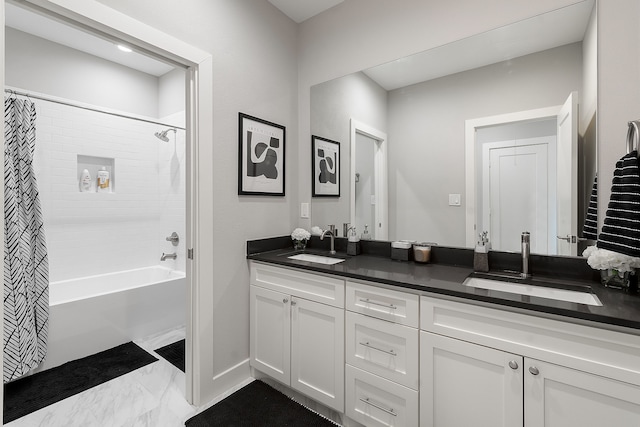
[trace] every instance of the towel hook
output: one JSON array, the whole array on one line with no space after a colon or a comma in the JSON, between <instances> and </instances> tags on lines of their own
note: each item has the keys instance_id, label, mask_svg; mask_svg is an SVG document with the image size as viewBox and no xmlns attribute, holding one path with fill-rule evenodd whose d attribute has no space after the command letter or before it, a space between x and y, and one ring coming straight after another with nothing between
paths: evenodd
<instances>
[{"instance_id":1,"label":"towel hook","mask_svg":"<svg viewBox=\"0 0 640 427\"><path fill-rule=\"evenodd\" d=\"M628 121L627 146L627 154L635 150L639 151L640 131L639 127L640 125L640 120L633 121Z\"/></svg>"}]
</instances>

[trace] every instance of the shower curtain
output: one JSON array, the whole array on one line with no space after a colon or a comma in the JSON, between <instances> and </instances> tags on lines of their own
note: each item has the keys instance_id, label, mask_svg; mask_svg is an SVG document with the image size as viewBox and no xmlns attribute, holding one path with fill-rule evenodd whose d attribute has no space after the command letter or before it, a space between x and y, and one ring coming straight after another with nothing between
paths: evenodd
<instances>
[{"instance_id":1,"label":"shower curtain","mask_svg":"<svg viewBox=\"0 0 640 427\"><path fill-rule=\"evenodd\" d=\"M46 356L49 309L48 287L49 281L48 262L40 204L34 171L32 164L35 145L35 123L36 115L35 104L29 100L17 99L13 96L5 99L4 202L4 338L3 383L8 382L25 374L39 365Z\"/></svg>"}]
</instances>

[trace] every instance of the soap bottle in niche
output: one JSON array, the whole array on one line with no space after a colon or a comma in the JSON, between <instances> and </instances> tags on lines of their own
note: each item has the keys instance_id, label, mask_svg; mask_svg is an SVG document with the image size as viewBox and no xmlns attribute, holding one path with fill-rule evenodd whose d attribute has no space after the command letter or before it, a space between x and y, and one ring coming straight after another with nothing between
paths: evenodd
<instances>
[{"instance_id":1,"label":"soap bottle in niche","mask_svg":"<svg viewBox=\"0 0 640 427\"><path fill-rule=\"evenodd\" d=\"M88 170L84 169L81 174L80 179L80 192L91 192L92 190L92 183L91 176Z\"/></svg>"},{"instance_id":2,"label":"soap bottle in niche","mask_svg":"<svg viewBox=\"0 0 640 427\"><path fill-rule=\"evenodd\" d=\"M109 171L106 170L106 167L103 166L97 173L97 192L111 192L110 185L110 176Z\"/></svg>"},{"instance_id":3,"label":"soap bottle in niche","mask_svg":"<svg viewBox=\"0 0 640 427\"><path fill-rule=\"evenodd\" d=\"M370 235L368 229L368 225L365 225L364 230L361 236L361 239L364 240L370 240Z\"/></svg>"}]
</instances>

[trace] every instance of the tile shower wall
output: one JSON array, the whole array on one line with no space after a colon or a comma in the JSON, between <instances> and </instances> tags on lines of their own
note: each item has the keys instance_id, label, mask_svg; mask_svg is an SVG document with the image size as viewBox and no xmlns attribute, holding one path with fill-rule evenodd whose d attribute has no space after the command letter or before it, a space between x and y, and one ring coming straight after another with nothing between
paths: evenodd
<instances>
[{"instance_id":1,"label":"tile shower wall","mask_svg":"<svg viewBox=\"0 0 640 427\"><path fill-rule=\"evenodd\" d=\"M172 268L184 270L185 196L185 150L184 131L179 131L174 145L173 133L169 134L170 142L161 142L153 133L167 128L137 120L100 113L35 99L37 113L36 132L36 150L34 163L43 210L50 266L50 280L54 281L131 269L160 264ZM78 155L113 159L112 177L116 184L114 193L80 193L77 165ZM164 240L175 230L182 239L177 249ZM162 252L173 252L177 250L179 259L160 262Z\"/></svg>"}]
</instances>

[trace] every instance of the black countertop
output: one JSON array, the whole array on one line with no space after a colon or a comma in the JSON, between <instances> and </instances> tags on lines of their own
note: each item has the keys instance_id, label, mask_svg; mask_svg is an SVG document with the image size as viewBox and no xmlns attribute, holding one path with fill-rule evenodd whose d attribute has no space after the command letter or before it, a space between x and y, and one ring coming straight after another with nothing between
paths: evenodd
<instances>
[{"instance_id":1,"label":"black countertop","mask_svg":"<svg viewBox=\"0 0 640 427\"><path fill-rule=\"evenodd\" d=\"M549 280L570 287L590 288L591 292L599 298L603 305L596 306L470 287L463 285L464 280L474 271L471 267L436 264L422 264L413 262L396 261L386 257L365 254L352 257L340 252L335 256L346 260L338 264L326 265L289 259L288 256L302 251L295 252L290 248L255 252L249 251L248 259L288 267L314 272L336 275L344 278L368 281L413 290L419 293L445 295L483 303L505 308L509 307L527 311L531 314L560 316L569 321L573 319L598 323L592 325L613 329L623 328L627 332L640 334L640 295L604 287L599 282L574 279L558 279L557 275L546 277L535 275L534 279ZM327 255L316 250L307 250L306 252Z\"/></svg>"}]
</instances>

